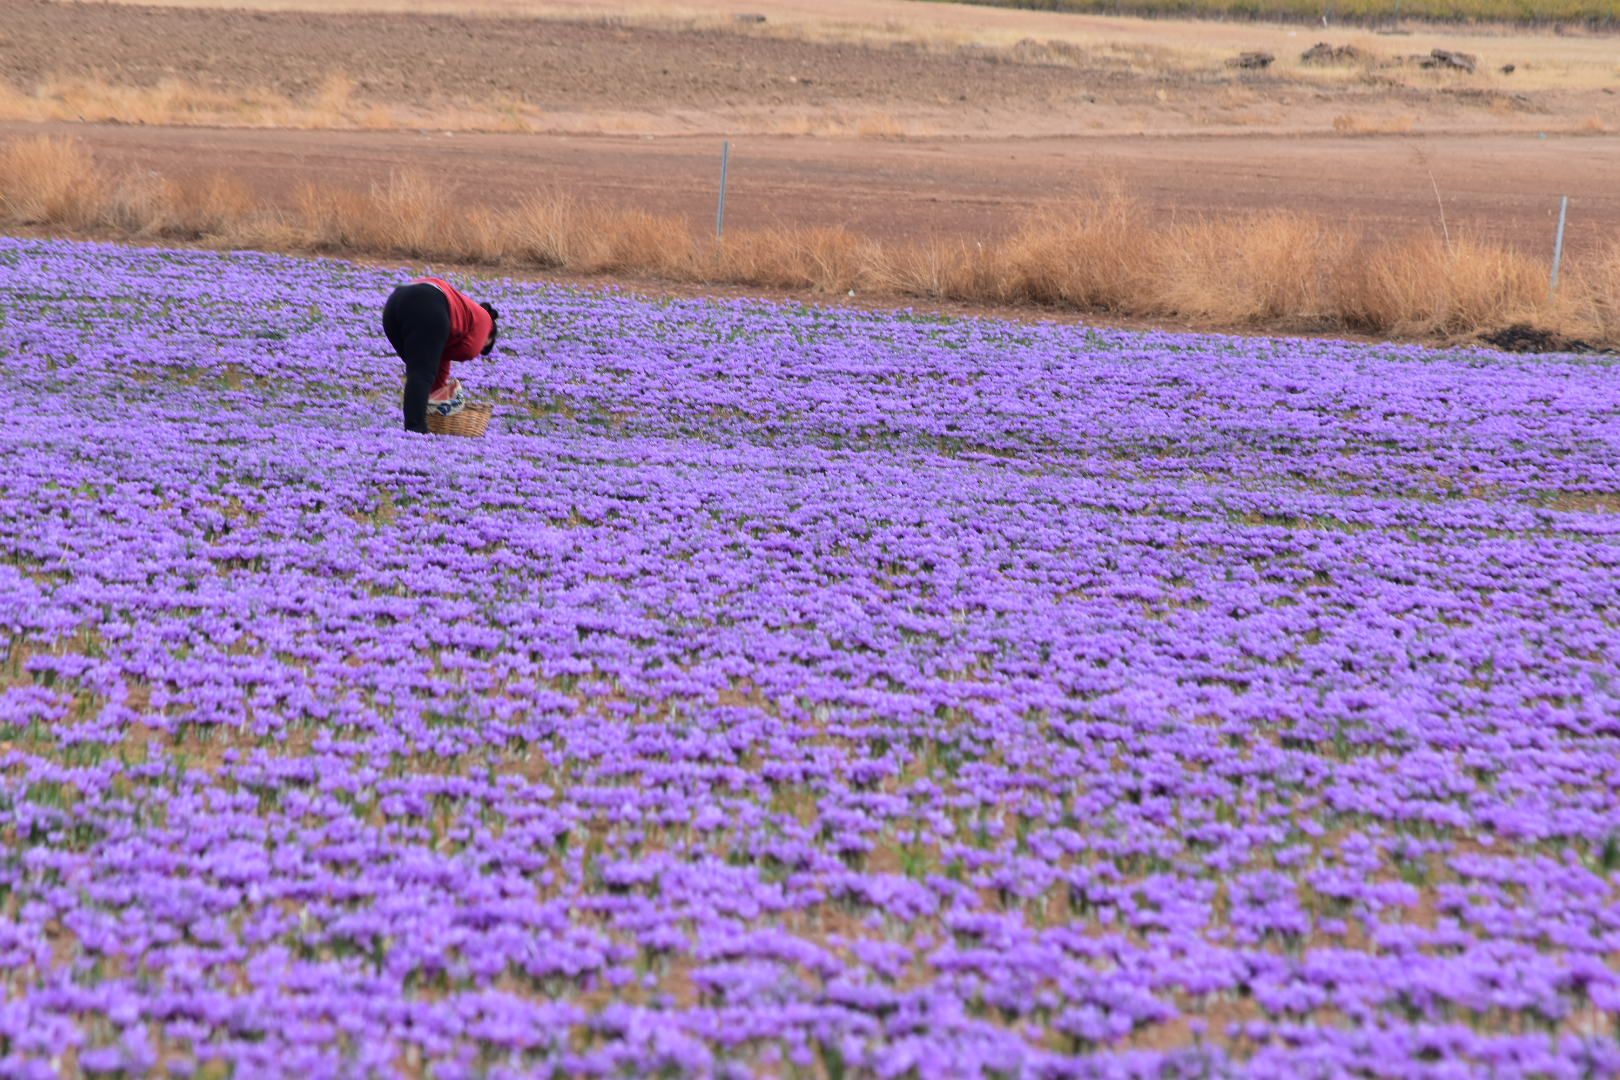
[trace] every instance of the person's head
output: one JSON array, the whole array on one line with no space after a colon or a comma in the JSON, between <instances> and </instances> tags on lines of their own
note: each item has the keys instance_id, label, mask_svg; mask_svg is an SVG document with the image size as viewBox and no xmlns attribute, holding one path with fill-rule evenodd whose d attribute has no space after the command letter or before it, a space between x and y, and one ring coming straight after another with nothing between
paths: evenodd
<instances>
[{"instance_id":1,"label":"person's head","mask_svg":"<svg viewBox=\"0 0 1620 1080\"><path fill-rule=\"evenodd\" d=\"M480 306L488 313L491 323L490 331L481 355L487 356L491 353L497 339L498 323L498 312L491 304L481 302Z\"/></svg>"}]
</instances>

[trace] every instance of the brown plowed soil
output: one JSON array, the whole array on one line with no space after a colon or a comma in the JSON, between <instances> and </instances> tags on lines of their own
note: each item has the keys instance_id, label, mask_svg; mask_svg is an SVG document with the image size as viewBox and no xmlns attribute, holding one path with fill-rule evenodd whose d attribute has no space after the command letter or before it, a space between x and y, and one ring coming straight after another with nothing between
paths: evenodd
<instances>
[{"instance_id":1,"label":"brown plowed soil","mask_svg":"<svg viewBox=\"0 0 1620 1080\"><path fill-rule=\"evenodd\" d=\"M787 34L752 32L721 18L636 22L504 16L274 12L0 0L0 80L26 95L62 80L93 80L122 87L149 87L177 79L211 92L315 103L339 79L345 103L388 111L391 122L430 125L435 112L523 108L523 125L541 131L845 133L872 132L963 135L1176 134L1257 130L1322 133L1348 121L1368 130L1564 130L1581 121L1620 127L1620 102L1607 53L1590 41L1572 42L1564 69L1544 61L1508 77L1489 67L1471 76L1425 73L1400 60L1419 45L1397 37L1360 45L1369 65L1330 70L1299 63L1300 39L1285 38L1279 63L1260 73L1226 67L1235 50L1168 28L1162 44L1141 37L1141 21L1116 20L1121 40L1095 29L1080 40L990 37L999 44L939 40L843 41L815 37L832 31L811 24ZM1547 44L1538 40L1503 56L1542 56Z\"/></svg>"},{"instance_id":2,"label":"brown plowed soil","mask_svg":"<svg viewBox=\"0 0 1620 1080\"><path fill-rule=\"evenodd\" d=\"M508 98L558 110L702 108L746 102L757 106L889 100L956 102L970 86L992 80L997 100L1045 101L1074 90L1073 72L1050 66L1008 65L970 54L935 55L915 48L882 48L745 36L720 28L681 28L524 18L246 12L4 1L0 6L0 72L15 85L29 87L51 76L94 76L122 84L149 85L178 76L213 89L260 88L295 96L313 92L336 71L353 77L360 100L391 104L473 103Z\"/></svg>"}]
</instances>

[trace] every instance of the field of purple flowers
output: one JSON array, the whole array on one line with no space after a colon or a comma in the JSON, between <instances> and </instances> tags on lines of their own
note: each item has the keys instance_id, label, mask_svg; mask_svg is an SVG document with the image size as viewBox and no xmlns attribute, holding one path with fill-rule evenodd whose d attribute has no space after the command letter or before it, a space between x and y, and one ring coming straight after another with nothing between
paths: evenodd
<instances>
[{"instance_id":1,"label":"field of purple flowers","mask_svg":"<svg viewBox=\"0 0 1620 1080\"><path fill-rule=\"evenodd\" d=\"M399 432L399 372L376 315L397 274L331 262L0 239L0 806L0 1075L879 1075L1614 1075L1620 1064L1620 375L1613 360L1125 332L709 301L661 302L507 282L471 286L504 312L498 361L463 374L498 410L485 440L412 438Z\"/></svg>"}]
</instances>

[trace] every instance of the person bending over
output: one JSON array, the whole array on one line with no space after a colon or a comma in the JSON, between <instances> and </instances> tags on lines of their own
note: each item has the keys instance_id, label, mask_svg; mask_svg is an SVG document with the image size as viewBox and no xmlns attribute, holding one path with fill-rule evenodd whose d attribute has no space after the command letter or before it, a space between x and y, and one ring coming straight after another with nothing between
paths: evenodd
<instances>
[{"instance_id":1,"label":"person bending over","mask_svg":"<svg viewBox=\"0 0 1620 1080\"><path fill-rule=\"evenodd\" d=\"M463 407L464 399L459 381L450 378L451 363L490 354L496 341L498 313L490 304L475 302L442 279L428 277L395 288L384 305L382 319L385 336L405 364L404 427L409 432L427 433L426 413L431 406L444 415L452 415Z\"/></svg>"}]
</instances>

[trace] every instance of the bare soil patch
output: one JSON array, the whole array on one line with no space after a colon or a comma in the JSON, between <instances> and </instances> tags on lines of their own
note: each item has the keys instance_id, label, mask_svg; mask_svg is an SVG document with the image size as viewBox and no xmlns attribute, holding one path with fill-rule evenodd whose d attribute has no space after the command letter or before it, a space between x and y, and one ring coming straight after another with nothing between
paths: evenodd
<instances>
[{"instance_id":1,"label":"bare soil patch","mask_svg":"<svg viewBox=\"0 0 1620 1080\"><path fill-rule=\"evenodd\" d=\"M879 47L746 35L721 27L642 25L500 17L468 18L443 15L279 13L6 2L0 4L0 76L24 90L54 79L95 79L112 85L150 86L177 79L214 91L263 90L293 98L317 96L337 72L350 79L355 100L425 114L441 108L523 102L545 113L640 113L663 116L675 128L688 113L922 106L971 112L993 108L1040 109L1100 89L1150 101L1154 87L1122 62L1100 62L1080 80L1070 68L1000 62L992 56L960 52L936 53L909 44Z\"/></svg>"}]
</instances>

